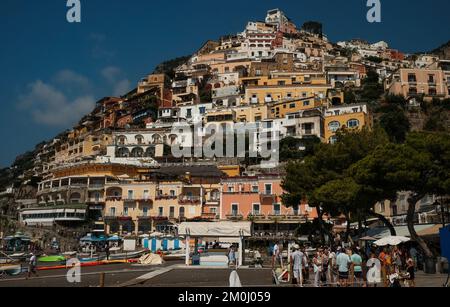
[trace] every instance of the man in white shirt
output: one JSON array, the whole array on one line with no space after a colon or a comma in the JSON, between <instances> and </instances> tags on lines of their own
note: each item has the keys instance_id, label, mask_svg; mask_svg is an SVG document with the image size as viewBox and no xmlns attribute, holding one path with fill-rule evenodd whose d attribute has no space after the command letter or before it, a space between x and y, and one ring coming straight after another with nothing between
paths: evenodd
<instances>
[{"instance_id":1,"label":"man in white shirt","mask_svg":"<svg viewBox=\"0 0 450 307\"><path fill-rule=\"evenodd\" d=\"M295 280L296 280L296 284L300 286L301 287L303 287L303 276L302 272L304 261L304 255L300 250L300 246L296 244L293 247L294 252L291 255L291 259L290 259L292 270L292 275Z\"/></svg>"},{"instance_id":2,"label":"man in white shirt","mask_svg":"<svg viewBox=\"0 0 450 307\"><path fill-rule=\"evenodd\" d=\"M29 263L29 269L27 279L31 277L31 274L33 274L38 277L39 276L36 270L37 262L37 258L35 254L33 253L31 253L31 257Z\"/></svg>"}]
</instances>

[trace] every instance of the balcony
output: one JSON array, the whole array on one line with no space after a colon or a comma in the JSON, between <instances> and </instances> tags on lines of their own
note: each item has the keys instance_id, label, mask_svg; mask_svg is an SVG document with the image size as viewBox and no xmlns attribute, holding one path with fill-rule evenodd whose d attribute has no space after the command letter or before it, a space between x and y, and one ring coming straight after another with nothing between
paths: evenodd
<instances>
[{"instance_id":1,"label":"balcony","mask_svg":"<svg viewBox=\"0 0 450 307\"><path fill-rule=\"evenodd\" d=\"M273 194L269 192L265 192L265 193L260 194L260 198L262 202L267 199L269 199L273 201L275 201L277 196L276 194Z\"/></svg>"},{"instance_id":2,"label":"balcony","mask_svg":"<svg viewBox=\"0 0 450 307\"><path fill-rule=\"evenodd\" d=\"M251 98L250 101L251 104L258 104L259 103L259 99L257 98Z\"/></svg>"},{"instance_id":3,"label":"balcony","mask_svg":"<svg viewBox=\"0 0 450 307\"><path fill-rule=\"evenodd\" d=\"M272 220L278 221L286 219L288 217L285 215L280 214L282 213L273 213L268 216L269 219Z\"/></svg>"},{"instance_id":4,"label":"balcony","mask_svg":"<svg viewBox=\"0 0 450 307\"><path fill-rule=\"evenodd\" d=\"M200 204L201 200L200 196L189 196L183 195L179 197L179 202L183 204L187 203L196 204Z\"/></svg>"},{"instance_id":5,"label":"balcony","mask_svg":"<svg viewBox=\"0 0 450 307\"><path fill-rule=\"evenodd\" d=\"M102 196L101 198L88 198L86 201L87 204L100 204L105 202L105 200Z\"/></svg>"},{"instance_id":6,"label":"balcony","mask_svg":"<svg viewBox=\"0 0 450 307\"><path fill-rule=\"evenodd\" d=\"M177 196L173 195L159 195L155 197L155 200L173 200L178 198Z\"/></svg>"},{"instance_id":7,"label":"balcony","mask_svg":"<svg viewBox=\"0 0 450 307\"><path fill-rule=\"evenodd\" d=\"M238 213L234 212L235 213L231 213L226 215L226 219L233 221L242 221L243 219L243 215L242 213Z\"/></svg>"},{"instance_id":8,"label":"balcony","mask_svg":"<svg viewBox=\"0 0 450 307\"><path fill-rule=\"evenodd\" d=\"M149 198L123 198L124 203L135 203L137 202L141 203L145 203L152 204L153 202L154 201Z\"/></svg>"},{"instance_id":9,"label":"balcony","mask_svg":"<svg viewBox=\"0 0 450 307\"><path fill-rule=\"evenodd\" d=\"M88 186L88 190L103 190L105 186L103 185L105 184L91 184Z\"/></svg>"},{"instance_id":10,"label":"balcony","mask_svg":"<svg viewBox=\"0 0 450 307\"><path fill-rule=\"evenodd\" d=\"M253 221L259 221L267 219L265 218L267 217L263 214L256 212L254 213L252 213L248 215L247 219Z\"/></svg>"},{"instance_id":11,"label":"balcony","mask_svg":"<svg viewBox=\"0 0 450 307\"><path fill-rule=\"evenodd\" d=\"M107 196L106 199L106 201L120 201L122 200L122 196Z\"/></svg>"},{"instance_id":12,"label":"balcony","mask_svg":"<svg viewBox=\"0 0 450 307\"><path fill-rule=\"evenodd\" d=\"M138 216L138 220L147 221L151 220L152 218L150 215L146 214L142 214Z\"/></svg>"},{"instance_id":13,"label":"balcony","mask_svg":"<svg viewBox=\"0 0 450 307\"><path fill-rule=\"evenodd\" d=\"M213 220L217 219L218 215L215 213L202 213L201 218L204 219Z\"/></svg>"}]
</instances>

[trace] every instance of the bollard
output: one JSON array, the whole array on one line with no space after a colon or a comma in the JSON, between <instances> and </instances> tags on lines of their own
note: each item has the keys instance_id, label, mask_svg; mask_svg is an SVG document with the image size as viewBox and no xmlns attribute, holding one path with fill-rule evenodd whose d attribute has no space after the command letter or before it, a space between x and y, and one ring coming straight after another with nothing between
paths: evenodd
<instances>
[{"instance_id":1,"label":"bollard","mask_svg":"<svg viewBox=\"0 0 450 307\"><path fill-rule=\"evenodd\" d=\"M100 274L100 283L99 287L103 288L104 286L105 288L105 275L107 275L103 272L101 273Z\"/></svg>"}]
</instances>

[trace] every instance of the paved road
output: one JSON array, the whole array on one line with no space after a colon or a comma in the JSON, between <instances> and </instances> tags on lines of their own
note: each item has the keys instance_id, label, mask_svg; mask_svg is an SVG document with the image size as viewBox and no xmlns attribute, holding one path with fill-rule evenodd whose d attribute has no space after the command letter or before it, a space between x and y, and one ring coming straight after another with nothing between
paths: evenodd
<instances>
[{"instance_id":1,"label":"paved road","mask_svg":"<svg viewBox=\"0 0 450 307\"><path fill-rule=\"evenodd\" d=\"M109 287L118 285L143 275L154 270L160 269L162 266L140 266L128 264L114 264L95 267L89 267L81 268L81 283L69 283L66 277L67 269L47 271L39 271L39 277L33 277L27 280L26 279L26 273L15 277L8 277L5 279L0 279L0 287L98 287L100 282L100 273L105 272L105 286ZM173 262L166 262L163 266L173 265Z\"/></svg>"}]
</instances>

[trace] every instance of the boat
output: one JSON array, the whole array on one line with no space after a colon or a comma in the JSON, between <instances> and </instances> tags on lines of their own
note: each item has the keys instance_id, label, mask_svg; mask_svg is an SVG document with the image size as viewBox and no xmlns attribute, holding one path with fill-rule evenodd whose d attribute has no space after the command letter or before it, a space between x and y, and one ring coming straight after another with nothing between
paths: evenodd
<instances>
[{"instance_id":1,"label":"boat","mask_svg":"<svg viewBox=\"0 0 450 307\"><path fill-rule=\"evenodd\" d=\"M109 260L121 260L134 259L139 258L145 254L149 252L145 250L143 250L141 251L132 252L124 253L112 254L109 256Z\"/></svg>"},{"instance_id":2,"label":"boat","mask_svg":"<svg viewBox=\"0 0 450 307\"><path fill-rule=\"evenodd\" d=\"M16 276L22 273L22 266L20 265L3 265L1 266L0 267L0 273L3 272L7 274L8 275L12 276Z\"/></svg>"},{"instance_id":3,"label":"boat","mask_svg":"<svg viewBox=\"0 0 450 307\"><path fill-rule=\"evenodd\" d=\"M66 257L59 255L54 255L52 256L44 256L39 258L38 261L38 262L45 263L58 262L62 262L66 261Z\"/></svg>"}]
</instances>

